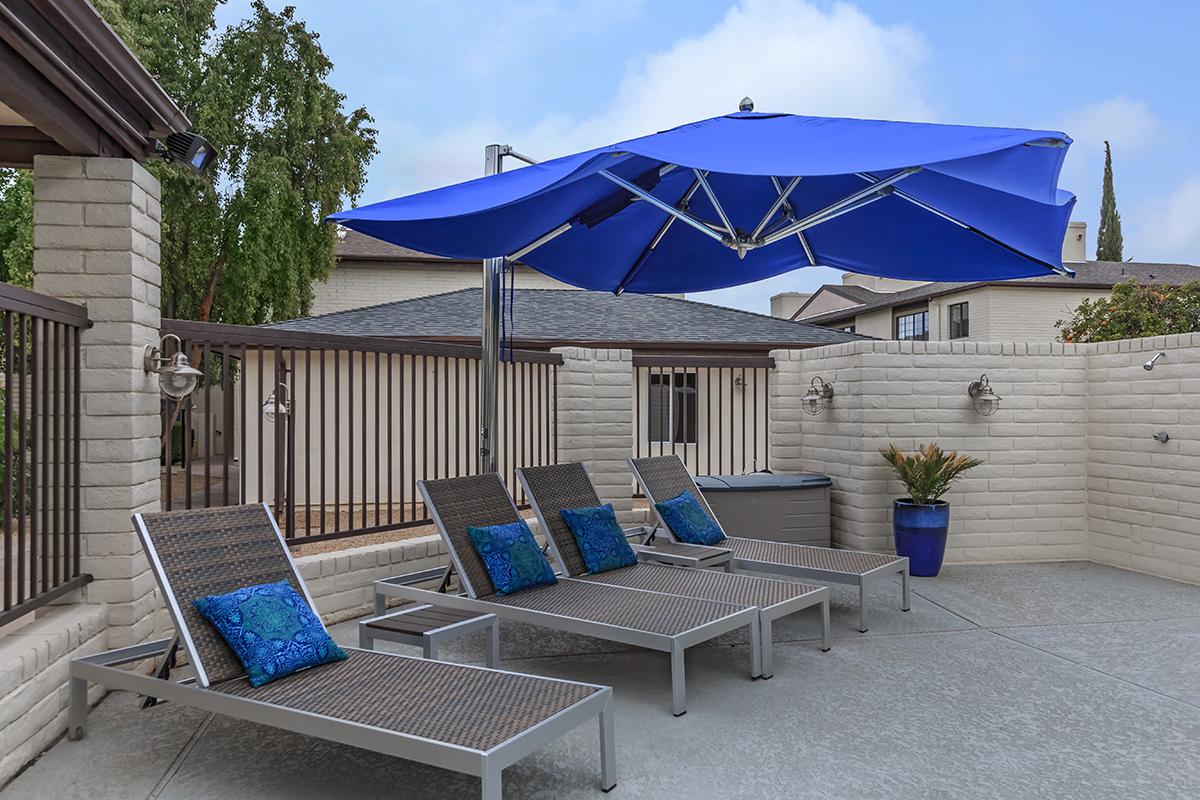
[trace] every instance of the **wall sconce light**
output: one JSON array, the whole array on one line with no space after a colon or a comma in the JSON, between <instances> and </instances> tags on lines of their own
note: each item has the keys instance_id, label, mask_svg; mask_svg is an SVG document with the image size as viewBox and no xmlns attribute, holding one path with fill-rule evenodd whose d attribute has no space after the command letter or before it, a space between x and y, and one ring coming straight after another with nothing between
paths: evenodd
<instances>
[{"instance_id":1,"label":"wall sconce light","mask_svg":"<svg viewBox=\"0 0 1200 800\"><path fill-rule=\"evenodd\" d=\"M262 412L268 424L274 424L277 416L288 417L290 413L290 394L287 384L281 383L270 394L262 406Z\"/></svg>"},{"instance_id":2,"label":"wall sconce light","mask_svg":"<svg viewBox=\"0 0 1200 800\"><path fill-rule=\"evenodd\" d=\"M831 404L834 393L833 387L818 376L812 379L810 388L801 401L802 408L808 415L819 415L827 406Z\"/></svg>"},{"instance_id":3,"label":"wall sconce light","mask_svg":"<svg viewBox=\"0 0 1200 800\"><path fill-rule=\"evenodd\" d=\"M191 366L187 357L183 351L181 339L173 334L165 334L157 345L149 344L145 346L143 364L145 373L158 373L161 393L168 398L177 401L189 396L195 389L202 372ZM175 352L169 356L163 356L168 340L175 340Z\"/></svg>"},{"instance_id":4,"label":"wall sconce light","mask_svg":"<svg viewBox=\"0 0 1200 800\"><path fill-rule=\"evenodd\" d=\"M999 409L1002 398L996 394L990 386L987 375L983 373L979 380L971 382L968 386L968 395L973 398L975 410L982 416L991 416Z\"/></svg>"}]
</instances>

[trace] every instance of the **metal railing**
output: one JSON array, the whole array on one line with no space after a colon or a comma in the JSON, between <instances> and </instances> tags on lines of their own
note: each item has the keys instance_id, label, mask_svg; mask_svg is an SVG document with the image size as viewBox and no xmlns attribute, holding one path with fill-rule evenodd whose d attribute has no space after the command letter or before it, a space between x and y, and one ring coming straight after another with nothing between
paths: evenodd
<instances>
[{"instance_id":1,"label":"metal railing","mask_svg":"<svg viewBox=\"0 0 1200 800\"><path fill-rule=\"evenodd\" d=\"M205 377L193 396L179 407L164 400L162 499L164 509L269 501L274 507L286 537L298 544L431 524L416 487L416 480L474 474L478 466L480 351L478 347L164 320L161 332L177 334ZM501 473L516 491L515 467L553 462L556 452L556 372L562 356L546 352L515 351L513 363L502 364L500 379Z\"/></svg>"},{"instance_id":2,"label":"metal railing","mask_svg":"<svg viewBox=\"0 0 1200 800\"><path fill-rule=\"evenodd\" d=\"M768 468L769 417L768 379L775 362L770 357L635 355L634 428L634 452L636 457L677 454L694 474L739 474Z\"/></svg>"},{"instance_id":3,"label":"metal railing","mask_svg":"<svg viewBox=\"0 0 1200 800\"><path fill-rule=\"evenodd\" d=\"M3 461L0 465L0 513L3 518L3 561L0 590L3 597L0 625L6 624L87 583L92 578L80 571L80 413L81 331L91 324L83 307L6 284L0 284L0 328L2 332L3 386L0 390L0 433Z\"/></svg>"}]
</instances>

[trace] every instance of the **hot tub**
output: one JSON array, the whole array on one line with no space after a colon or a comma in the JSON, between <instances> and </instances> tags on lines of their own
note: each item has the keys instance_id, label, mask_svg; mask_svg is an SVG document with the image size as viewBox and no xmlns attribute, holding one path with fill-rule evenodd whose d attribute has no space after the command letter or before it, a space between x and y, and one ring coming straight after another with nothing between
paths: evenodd
<instances>
[{"instance_id":1,"label":"hot tub","mask_svg":"<svg viewBox=\"0 0 1200 800\"><path fill-rule=\"evenodd\" d=\"M824 475L808 473L755 473L747 475L700 476L695 480L728 535L826 547L830 547L830 478Z\"/></svg>"}]
</instances>

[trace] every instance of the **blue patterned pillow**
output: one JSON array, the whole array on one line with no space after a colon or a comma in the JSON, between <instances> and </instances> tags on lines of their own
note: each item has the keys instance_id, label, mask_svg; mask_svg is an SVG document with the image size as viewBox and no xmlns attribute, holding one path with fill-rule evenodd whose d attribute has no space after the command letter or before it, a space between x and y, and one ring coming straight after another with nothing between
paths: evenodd
<instances>
[{"instance_id":1,"label":"blue patterned pillow","mask_svg":"<svg viewBox=\"0 0 1200 800\"><path fill-rule=\"evenodd\" d=\"M556 583L557 579L552 568L540 549L524 520L512 523L483 527L468 527L467 532L486 569L497 594L502 595L511 594L533 586Z\"/></svg>"},{"instance_id":2,"label":"blue patterned pillow","mask_svg":"<svg viewBox=\"0 0 1200 800\"><path fill-rule=\"evenodd\" d=\"M713 545L725 539L725 535L700 504L691 491L686 490L679 495L669 500L657 503L656 507L673 534L680 540L688 544L705 545Z\"/></svg>"},{"instance_id":3,"label":"blue patterned pillow","mask_svg":"<svg viewBox=\"0 0 1200 800\"><path fill-rule=\"evenodd\" d=\"M561 515L573 534L580 550L585 564L590 573L597 573L635 564L639 560L628 543L618 522L612 504L605 504L598 507L560 510Z\"/></svg>"},{"instance_id":4,"label":"blue patterned pillow","mask_svg":"<svg viewBox=\"0 0 1200 800\"><path fill-rule=\"evenodd\" d=\"M203 597L194 601L195 608L217 629L243 665L251 684L256 687L306 668L347 658L347 654L334 642L304 598L286 581L241 588L227 594Z\"/></svg>"}]
</instances>

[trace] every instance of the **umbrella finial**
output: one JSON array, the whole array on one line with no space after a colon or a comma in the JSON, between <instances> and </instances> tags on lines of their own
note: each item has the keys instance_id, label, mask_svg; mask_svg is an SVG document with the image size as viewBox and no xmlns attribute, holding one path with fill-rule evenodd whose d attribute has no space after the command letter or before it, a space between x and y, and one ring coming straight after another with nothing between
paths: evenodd
<instances>
[{"instance_id":1,"label":"umbrella finial","mask_svg":"<svg viewBox=\"0 0 1200 800\"><path fill-rule=\"evenodd\" d=\"M752 112L754 109L754 102L748 95L739 102L739 112Z\"/></svg>"}]
</instances>

